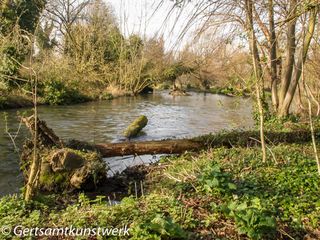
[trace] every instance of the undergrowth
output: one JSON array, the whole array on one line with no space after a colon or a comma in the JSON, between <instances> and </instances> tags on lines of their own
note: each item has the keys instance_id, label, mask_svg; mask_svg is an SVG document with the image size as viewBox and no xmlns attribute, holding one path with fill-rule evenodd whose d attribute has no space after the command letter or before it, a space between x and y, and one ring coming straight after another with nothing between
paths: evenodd
<instances>
[{"instance_id":1,"label":"undergrowth","mask_svg":"<svg viewBox=\"0 0 320 240\"><path fill-rule=\"evenodd\" d=\"M130 239L301 239L308 237L315 240L319 237L320 215L320 178L317 174L316 164L312 152L311 145L285 144L272 147L273 156L269 153L267 163L263 164L259 148L222 148L214 149L198 154L188 154L178 157L170 157L162 159L158 164L147 167L148 173L144 181L144 195L138 198L131 196L122 199L119 204L111 204L106 195L91 200L81 193L76 202L62 207L58 205L54 196L45 196L29 204L25 203L20 197L14 196L3 197L0 201L0 225L4 226L47 227L62 226L87 227L122 227L126 224L130 229ZM110 239L125 239L122 237L110 237Z\"/></svg>"}]
</instances>

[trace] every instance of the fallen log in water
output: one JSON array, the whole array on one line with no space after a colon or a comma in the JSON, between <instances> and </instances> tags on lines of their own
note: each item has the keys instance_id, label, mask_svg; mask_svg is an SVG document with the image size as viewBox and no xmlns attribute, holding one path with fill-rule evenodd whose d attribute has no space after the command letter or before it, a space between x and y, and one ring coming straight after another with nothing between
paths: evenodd
<instances>
[{"instance_id":1,"label":"fallen log in water","mask_svg":"<svg viewBox=\"0 0 320 240\"><path fill-rule=\"evenodd\" d=\"M143 115L133 121L123 133L125 137L129 138L136 137L145 126L147 125L148 121L147 117Z\"/></svg>"},{"instance_id":2,"label":"fallen log in water","mask_svg":"<svg viewBox=\"0 0 320 240\"><path fill-rule=\"evenodd\" d=\"M211 134L189 139L166 140L156 141L130 142L116 143L109 143L97 144L93 146L103 157L109 157L129 155L160 154L180 154L189 151L201 151L199 150L215 147L250 147L260 145L259 138L259 131L249 130L247 131L233 131L215 134ZM311 134L307 128L302 130L296 130L285 132L265 132L267 143L275 145L282 143L302 143L311 141ZM319 139L320 137L319 133L320 129L317 130L316 138ZM73 143L73 147L77 145L77 143ZM83 146L79 141L79 145Z\"/></svg>"},{"instance_id":3,"label":"fallen log in water","mask_svg":"<svg viewBox=\"0 0 320 240\"><path fill-rule=\"evenodd\" d=\"M260 145L259 140L260 134L258 130L234 130L227 132L223 132L215 134L210 134L189 139L184 139L152 141L134 142L108 143L104 143L93 145L88 144L88 143L75 140L69 142L65 146L74 149L81 150L98 151L102 157L109 157L129 155L160 154L180 154L189 151L201 151L199 150L215 147L248 147ZM308 126L301 125L297 130L291 130L286 132L282 131L266 131L265 134L267 143L276 145L282 143L302 143L311 141L311 135ZM46 126L44 122L39 121L38 128L39 128L38 133L42 143L46 142L49 145L54 145L60 148L64 145L51 129ZM320 139L320 128L315 128L316 139ZM24 121L32 133L34 130L32 128L33 124Z\"/></svg>"},{"instance_id":4,"label":"fallen log in water","mask_svg":"<svg viewBox=\"0 0 320 240\"><path fill-rule=\"evenodd\" d=\"M182 153L186 151L195 151L200 149L205 146L199 142L191 140L183 139L178 140L171 140L155 141L133 142L114 143L102 144L98 144L94 146L98 151L104 157L131 155L162 154L177 154Z\"/></svg>"}]
</instances>

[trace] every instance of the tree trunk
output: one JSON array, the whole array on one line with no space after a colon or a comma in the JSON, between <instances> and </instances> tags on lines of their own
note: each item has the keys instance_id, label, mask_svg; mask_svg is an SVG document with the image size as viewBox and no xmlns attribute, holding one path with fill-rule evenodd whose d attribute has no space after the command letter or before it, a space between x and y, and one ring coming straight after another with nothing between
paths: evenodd
<instances>
[{"instance_id":1,"label":"tree trunk","mask_svg":"<svg viewBox=\"0 0 320 240\"><path fill-rule=\"evenodd\" d=\"M130 155L161 154L178 154L183 153L186 151L198 151L205 148L205 144L194 140L186 140L183 139L179 140L172 140L156 141L134 142L115 143L103 144L98 144L94 146L103 157L109 157L118 156Z\"/></svg>"},{"instance_id":2,"label":"tree trunk","mask_svg":"<svg viewBox=\"0 0 320 240\"><path fill-rule=\"evenodd\" d=\"M269 18L269 26L270 36L269 40L270 56L271 79L271 84L272 102L274 109L277 110L279 105L278 92L277 86L278 86L277 64L277 45L275 27L274 19L273 0L269 0L268 2Z\"/></svg>"},{"instance_id":3,"label":"tree trunk","mask_svg":"<svg viewBox=\"0 0 320 240\"><path fill-rule=\"evenodd\" d=\"M279 106L281 107L286 95L289 86L291 81L294 63L295 54L296 46L296 41L295 37L296 31L296 18L294 18L288 23L287 36L286 58L284 69L283 67L283 75L281 81L281 86L279 96ZM289 13L289 17L295 15L296 13L296 8L297 0L291 0L290 3Z\"/></svg>"},{"instance_id":4,"label":"tree trunk","mask_svg":"<svg viewBox=\"0 0 320 240\"><path fill-rule=\"evenodd\" d=\"M262 159L264 163L266 160L266 149L264 133L264 111L262 101L263 88L262 79L263 77L262 70L260 62L259 54L257 46L257 41L254 30L253 17L253 4L252 0L246 0L246 9L248 29L248 33L249 37L250 47L253 63L254 73L256 84L256 92L258 108L260 120L260 136L262 155Z\"/></svg>"},{"instance_id":5,"label":"tree trunk","mask_svg":"<svg viewBox=\"0 0 320 240\"><path fill-rule=\"evenodd\" d=\"M190 139L163 140L157 141L130 142L114 143L105 143L97 144L92 146L87 143L74 140L70 142L67 146L73 149L82 149L96 150L100 153L102 157L110 157L130 155L163 154L182 154L188 151L198 152L204 149L216 147L247 147L256 146L260 144L257 140L260 135L260 131L239 131L237 132L232 132L213 135L206 135ZM310 131L308 129L304 130L300 130L285 132L265 132L266 139L275 145L282 143L302 143L311 141ZM315 133L319 133L319 128L315 129ZM316 134L316 138L318 139L320 135Z\"/></svg>"},{"instance_id":6,"label":"tree trunk","mask_svg":"<svg viewBox=\"0 0 320 240\"><path fill-rule=\"evenodd\" d=\"M306 60L307 55L310 44L311 41L313 36L316 24L318 10L317 6L310 10L310 17L306 34L304 37L304 40L296 67L286 93L286 94L280 109L280 116L287 116L289 113L290 106L292 102L297 86L301 76L302 68Z\"/></svg>"},{"instance_id":7,"label":"tree trunk","mask_svg":"<svg viewBox=\"0 0 320 240\"><path fill-rule=\"evenodd\" d=\"M28 201L32 200L38 189L39 178L41 169L41 159L39 155L39 152L42 147L48 147L57 146L59 147L63 145L59 138L55 134L51 129L47 127L46 123L44 121L40 121L37 116L37 108L36 103L34 109L35 114L33 116L26 118L22 118L22 120L30 131L33 140L32 145L33 148L32 161L29 172L26 187L25 196L25 200ZM36 98L34 101L36 102Z\"/></svg>"},{"instance_id":8,"label":"tree trunk","mask_svg":"<svg viewBox=\"0 0 320 240\"><path fill-rule=\"evenodd\" d=\"M125 137L129 138L136 137L145 126L147 125L148 121L147 117L143 115L141 115L141 116L134 120L123 133Z\"/></svg>"}]
</instances>

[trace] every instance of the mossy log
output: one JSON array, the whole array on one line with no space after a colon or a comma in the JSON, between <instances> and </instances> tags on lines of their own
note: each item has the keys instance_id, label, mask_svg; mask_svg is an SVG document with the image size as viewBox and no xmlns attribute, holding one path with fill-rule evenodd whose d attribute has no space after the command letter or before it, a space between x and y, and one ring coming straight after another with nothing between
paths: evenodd
<instances>
[{"instance_id":1,"label":"mossy log","mask_svg":"<svg viewBox=\"0 0 320 240\"><path fill-rule=\"evenodd\" d=\"M74 189L89 190L93 189L106 178L107 167L105 162L100 155L94 149L80 150L65 147L65 145L53 131L52 129L48 128L45 122L38 119L37 124L37 131L35 131L35 124L34 117L32 116L28 118L23 118L23 121L33 136L37 133L37 154L40 159L41 163L38 185L40 189L47 191L61 192L62 191L69 191ZM25 144L21 157L21 169L26 180L28 180L32 161L34 145L32 141L27 140Z\"/></svg>"},{"instance_id":2,"label":"mossy log","mask_svg":"<svg viewBox=\"0 0 320 240\"><path fill-rule=\"evenodd\" d=\"M153 154L175 154L182 153L186 151L196 151L204 147L200 142L198 142L191 140L187 140L180 139L182 140L172 140L154 141L132 142L117 143L99 144L95 145L95 147L98 151L104 157L108 157L129 155L133 155L138 154L138 155Z\"/></svg>"},{"instance_id":3,"label":"mossy log","mask_svg":"<svg viewBox=\"0 0 320 240\"><path fill-rule=\"evenodd\" d=\"M137 136L142 129L148 124L148 120L146 116L142 115L141 115L132 122L124 132L123 135L128 138L132 138Z\"/></svg>"},{"instance_id":4,"label":"mossy log","mask_svg":"<svg viewBox=\"0 0 320 240\"><path fill-rule=\"evenodd\" d=\"M259 131L232 131L216 134L211 134L189 139L166 140L156 141L128 142L116 143L98 144L94 146L103 157L108 157L129 155L160 154L180 154L189 151L197 151L214 147L251 147L260 145L259 140ZM286 132L265 132L267 143L276 145L282 143L302 143L311 141L311 135L308 129L304 130L297 130ZM318 128L316 138L320 139L320 130Z\"/></svg>"}]
</instances>

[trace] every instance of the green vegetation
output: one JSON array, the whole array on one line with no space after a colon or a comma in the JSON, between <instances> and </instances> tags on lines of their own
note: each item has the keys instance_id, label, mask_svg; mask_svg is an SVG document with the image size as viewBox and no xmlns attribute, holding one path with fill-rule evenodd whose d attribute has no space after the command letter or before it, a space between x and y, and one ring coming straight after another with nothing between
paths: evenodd
<instances>
[{"instance_id":1,"label":"green vegetation","mask_svg":"<svg viewBox=\"0 0 320 240\"><path fill-rule=\"evenodd\" d=\"M46 1L23 0L12 3L5 1L0 4L0 18L2 22L0 32L0 109L20 106L11 99L18 96L28 101L32 101L32 91L36 79L38 87L37 89L39 104L58 105L76 103L92 100L105 99L125 95L137 95L147 87L152 86L163 79L163 72L170 63L165 61L166 55L164 48L164 41L160 38L144 39L138 35L124 36L110 6L99 0L74 2L66 1ZM55 39L55 35L60 35L59 39Z\"/></svg>"},{"instance_id":2,"label":"green vegetation","mask_svg":"<svg viewBox=\"0 0 320 240\"><path fill-rule=\"evenodd\" d=\"M228 87L219 87L211 88L208 90L210 93L217 94L221 94L231 96L248 96L249 94L249 92L245 89L236 89L230 86Z\"/></svg>"},{"instance_id":3,"label":"green vegetation","mask_svg":"<svg viewBox=\"0 0 320 240\"><path fill-rule=\"evenodd\" d=\"M298 118L289 114L293 98L298 95L298 107L302 114L307 109L311 121L315 106L319 109L319 30L318 21L319 5L309 1L269 1L265 4L258 4L251 0L237 2L229 1L222 5L215 1L202 1L192 15L202 17L210 8L212 19L206 16L206 24L218 28L199 28L204 37L199 36L177 53L165 49L165 43L162 37L147 38L134 34L128 36L121 31L120 21L114 15L112 8L101 0L79 1L5 0L0 2L0 109L31 106L37 94L38 104L61 105L100 99L105 100L124 95L134 96L151 87L168 89L172 87L176 94L185 95L184 88L195 89L232 96L246 96L255 91L259 110L253 117L261 123L260 130L236 131L199 137L216 148L201 152L163 158L156 164L127 169L133 175L122 178L125 197L117 199L113 190L102 196L96 193L74 193L70 195L71 190L95 189L98 182L105 180L107 168L103 159L96 153L68 149L61 145L60 151L51 146L49 150L43 150L43 142L34 141L22 158L21 170L28 181L26 188L56 192L65 191L59 195L47 194L34 196L26 191L26 201L20 196L7 196L0 199L0 226L49 227L121 227L128 225L131 239L320 239L320 178L317 170L316 149L319 138L319 118L314 121L313 147L311 143L310 122L301 124ZM133 130L129 129L126 135L130 137L147 124L147 119L143 116ZM171 1L181 8L195 1ZM257 146L261 144L265 154L264 137L267 143L267 159ZM223 26L226 34L216 34ZM197 19L191 19L188 23L193 24ZM113 205L111 199L120 200ZM1 239L13 239L0 235ZM268 87L270 94L264 93ZM45 134L51 141L55 139Z\"/></svg>"},{"instance_id":4,"label":"green vegetation","mask_svg":"<svg viewBox=\"0 0 320 240\"><path fill-rule=\"evenodd\" d=\"M59 81L49 81L51 82L46 82L43 87L44 88L40 90L38 94L42 97L43 97L44 102L49 104L52 105L58 105L75 103L79 103L84 102L90 100L90 98L86 96L81 94L77 89L77 88L71 86L67 87L63 82Z\"/></svg>"},{"instance_id":5,"label":"green vegetation","mask_svg":"<svg viewBox=\"0 0 320 240\"><path fill-rule=\"evenodd\" d=\"M285 239L289 236L293 239L301 239L306 235L316 238L320 223L320 202L319 198L320 182L311 146L298 144L283 144L270 148L277 161L273 163L271 153L267 164L262 164L260 150L256 148L234 148L230 149L222 148L214 149L198 154L188 154L178 157L163 158L158 164L143 168L147 174L144 180L144 196L137 198L130 196L122 199L121 203L110 206L105 196L90 200L81 193L75 202L63 207L58 205L54 195L43 197L27 204L17 196L8 196L0 200L0 225L14 226L16 225L46 227L60 226L89 227L122 227L127 224L130 229L130 239L240 239Z\"/></svg>"}]
</instances>

